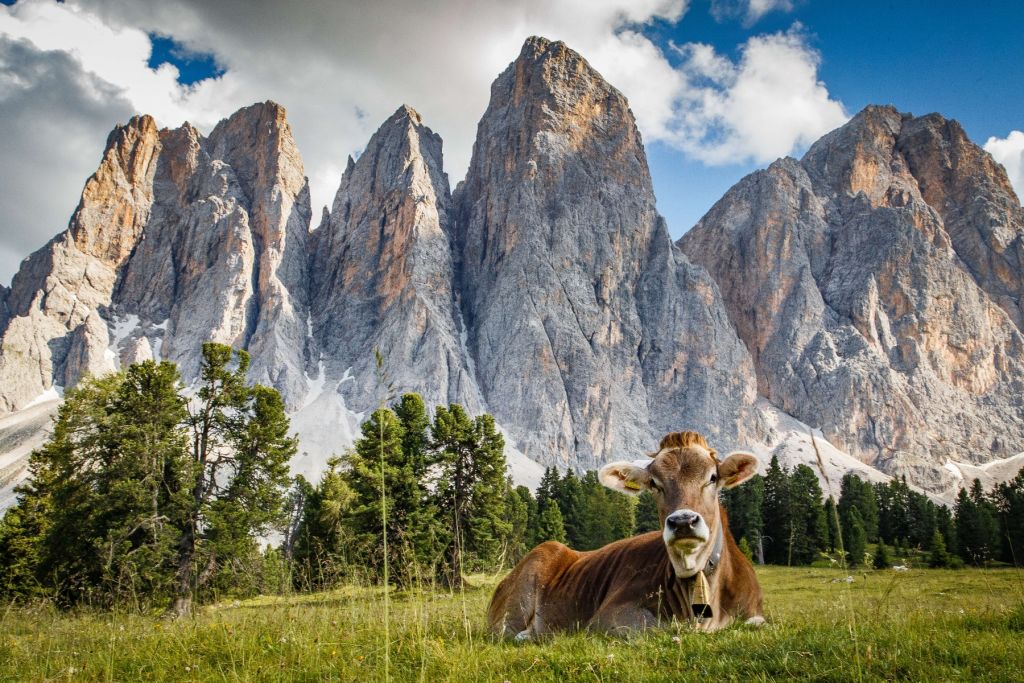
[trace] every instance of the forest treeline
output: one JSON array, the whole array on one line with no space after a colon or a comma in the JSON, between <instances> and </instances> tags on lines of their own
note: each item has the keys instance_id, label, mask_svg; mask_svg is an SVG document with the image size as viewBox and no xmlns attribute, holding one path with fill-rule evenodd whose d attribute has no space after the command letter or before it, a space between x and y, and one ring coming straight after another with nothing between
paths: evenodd
<instances>
[{"instance_id":1,"label":"forest treeline","mask_svg":"<svg viewBox=\"0 0 1024 683\"><path fill-rule=\"evenodd\" d=\"M352 582L458 587L470 572L501 572L542 541L557 540L579 550L594 549L621 538L660 527L656 502L649 492L634 499L604 488L592 470L581 475L548 467L536 491L512 484L504 454L505 442L490 414L471 416L457 403L429 411L418 394L405 394L369 415L353 447L330 461L317 484L289 476L288 462L298 450L281 397L275 389L246 383L247 353L208 342L198 385L186 390L174 363L146 361L102 377L87 379L66 393L49 440L29 457L31 478L17 489L18 501L0 520L0 595L8 599L49 599L59 605L129 606L185 614L195 601L297 590L317 590ZM892 556L925 551L931 567L1016 561L1024 536L1024 473L986 495L979 482L960 493L954 510L935 504L900 479L870 485L852 474L843 477L838 504L825 500L814 472L804 464L787 470L774 457L766 474L722 494L731 529L742 550L758 562L797 565L838 557L841 546L849 564L887 566Z\"/></svg>"}]
</instances>

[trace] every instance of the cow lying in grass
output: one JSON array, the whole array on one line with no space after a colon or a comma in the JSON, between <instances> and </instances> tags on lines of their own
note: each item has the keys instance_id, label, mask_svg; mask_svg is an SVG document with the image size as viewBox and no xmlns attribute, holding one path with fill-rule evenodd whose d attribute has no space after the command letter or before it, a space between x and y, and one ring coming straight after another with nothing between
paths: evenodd
<instances>
[{"instance_id":1,"label":"cow lying in grass","mask_svg":"<svg viewBox=\"0 0 1024 683\"><path fill-rule=\"evenodd\" d=\"M496 589L487 612L491 630L498 635L529 639L551 633L582 628L606 632L630 632L673 620L693 620L700 629L711 631L727 626L734 618L744 618L749 625L763 625L761 590L750 561L741 553L729 531L726 514L719 501L719 491L741 484L756 473L757 461L750 453L734 452L720 462L703 437L693 431L666 434L652 460L608 463L598 474L603 485L631 495L650 490L657 501L662 530L617 541L595 551L577 552L556 541L545 542L528 553Z\"/></svg>"}]
</instances>

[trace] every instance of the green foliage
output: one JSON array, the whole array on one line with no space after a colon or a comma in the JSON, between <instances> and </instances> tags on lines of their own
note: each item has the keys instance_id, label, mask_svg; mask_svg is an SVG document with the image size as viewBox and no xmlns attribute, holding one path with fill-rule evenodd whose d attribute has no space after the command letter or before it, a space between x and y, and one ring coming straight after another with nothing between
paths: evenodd
<instances>
[{"instance_id":1,"label":"green foliage","mask_svg":"<svg viewBox=\"0 0 1024 683\"><path fill-rule=\"evenodd\" d=\"M873 569L888 569L891 565L891 561L888 554L888 550L884 542L885 541L879 541L877 545L875 554L873 556Z\"/></svg>"},{"instance_id":2,"label":"green foliage","mask_svg":"<svg viewBox=\"0 0 1024 683\"><path fill-rule=\"evenodd\" d=\"M730 530L734 538L739 539L745 538L755 547L760 546L763 530L762 510L764 499L764 477L756 475L740 486L721 491L721 500L727 512Z\"/></svg>"},{"instance_id":3,"label":"green foliage","mask_svg":"<svg viewBox=\"0 0 1024 683\"><path fill-rule=\"evenodd\" d=\"M300 478L297 484L297 495L301 497L301 518L295 536L293 555L294 571L293 581L296 588L311 590L334 586L349 575L349 571L356 563L354 548L354 534L349 520L355 497L346 477L341 471L341 458L334 458L328 461L328 468L315 488Z\"/></svg>"},{"instance_id":4,"label":"green foliage","mask_svg":"<svg viewBox=\"0 0 1024 683\"><path fill-rule=\"evenodd\" d=\"M831 496L824 502L825 517L827 533L827 549L832 552L836 551L840 547L841 541L841 535L839 523L838 509L835 502Z\"/></svg>"},{"instance_id":5,"label":"green foliage","mask_svg":"<svg viewBox=\"0 0 1024 683\"><path fill-rule=\"evenodd\" d=\"M847 509L846 514L842 517L844 545L847 555L848 566L855 567L864 564L867 544L867 535L857 507L852 506Z\"/></svg>"},{"instance_id":6,"label":"green foliage","mask_svg":"<svg viewBox=\"0 0 1024 683\"><path fill-rule=\"evenodd\" d=\"M505 511L509 495L503 437L497 430L492 416L486 414L470 419L460 405L452 404L448 408L437 407L432 428L432 445L437 455L438 470L437 489L437 507L442 511L451 534L445 554L445 578L454 585L461 584L464 567L492 566L499 561L514 528Z\"/></svg>"},{"instance_id":7,"label":"green foliage","mask_svg":"<svg viewBox=\"0 0 1024 683\"><path fill-rule=\"evenodd\" d=\"M748 542L746 537L741 537L739 542L738 547L741 553L749 560L753 561L753 553L749 543Z\"/></svg>"},{"instance_id":8,"label":"green foliage","mask_svg":"<svg viewBox=\"0 0 1024 683\"><path fill-rule=\"evenodd\" d=\"M634 533L637 534L658 530L661 524L656 500L650 491L645 490L637 497L637 501L635 509L635 520Z\"/></svg>"},{"instance_id":9,"label":"green foliage","mask_svg":"<svg viewBox=\"0 0 1024 683\"><path fill-rule=\"evenodd\" d=\"M960 490L955 504L956 532L958 543L958 553L965 563L981 566L992 560L998 544L998 535L999 529L995 505L985 497L979 479L974 479L970 494L964 489Z\"/></svg>"},{"instance_id":10,"label":"green foliage","mask_svg":"<svg viewBox=\"0 0 1024 683\"><path fill-rule=\"evenodd\" d=\"M272 389L244 384L248 356L220 345L206 343L200 386L190 407L186 401L175 365L147 361L100 378L89 378L67 392L56 417L52 437L30 457L31 480L18 490L18 504L8 512L0 529L0 575L5 596L51 596L60 604L130 604L141 607L175 601L175 612L187 610L196 591L231 590L226 576L243 556L258 556L255 539L278 521L282 496L288 481L287 462L295 451L281 397Z\"/></svg>"},{"instance_id":11,"label":"green foliage","mask_svg":"<svg viewBox=\"0 0 1024 683\"><path fill-rule=\"evenodd\" d=\"M850 507L857 508L869 542L877 541L879 536L879 509L874 486L870 483L861 479L856 473L848 472L842 477L838 511L840 516L848 515Z\"/></svg>"},{"instance_id":12,"label":"green foliage","mask_svg":"<svg viewBox=\"0 0 1024 683\"><path fill-rule=\"evenodd\" d=\"M943 535L937 528L933 536L930 552L928 558L928 565L932 568L945 568L950 566L951 559L947 549Z\"/></svg>"},{"instance_id":13,"label":"green foliage","mask_svg":"<svg viewBox=\"0 0 1024 683\"><path fill-rule=\"evenodd\" d=\"M1019 566L1024 565L1024 469L1022 469L1013 480L998 485L993 494L994 504L998 515L999 527L999 535L1001 543L1001 560Z\"/></svg>"},{"instance_id":14,"label":"green foliage","mask_svg":"<svg viewBox=\"0 0 1024 683\"><path fill-rule=\"evenodd\" d=\"M789 549L793 526L793 519L790 508L789 479L787 472L781 466L777 457L773 455L764 482L764 492L762 509L765 561L774 564L788 564L790 557Z\"/></svg>"}]
</instances>

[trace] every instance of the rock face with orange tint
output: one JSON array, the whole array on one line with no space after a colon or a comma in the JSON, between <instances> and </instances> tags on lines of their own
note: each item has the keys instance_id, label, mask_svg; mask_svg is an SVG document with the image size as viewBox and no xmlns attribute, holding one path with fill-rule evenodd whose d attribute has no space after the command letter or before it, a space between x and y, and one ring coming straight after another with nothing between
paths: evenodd
<instances>
[{"instance_id":1,"label":"rock face with orange tint","mask_svg":"<svg viewBox=\"0 0 1024 683\"><path fill-rule=\"evenodd\" d=\"M731 329L714 282L671 244L664 222L657 214L644 148L626 100L580 56L561 43L531 37L518 58L492 85L490 104L481 121L467 178L456 190L459 289L470 349L485 402L527 456L546 464L591 468L612 458L647 453L663 432L697 424L726 446L735 443L755 396L749 356Z\"/></svg>"},{"instance_id":2,"label":"rock face with orange tint","mask_svg":"<svg viewBox=\"0 0 1024 683\"><path fill-rule=\"evenodd\" d=\"M215 340L249 350L253 357L251 378L278 387L293 406L306 393L306 241L310 211L305 175L282 108L271 102L244 108L216 126L207 139L188 124L176 130L159 130L150 116L136 117L111 133L100 167L87 182L68 228L23 263L6 298L0 360L0 412L17 410L55 387L72 386L85 374L99 374L136 360L157 357L177 361L187 381L198 374L201 342Z\"/></svg>"},{"instance_id":3,"label":"rock face with orange tint","mask_svg":"<svg viewBox=\"0 0 1024 683\"><path fill-rule=\"evenodd\" d=\"M447 176L442 169L442 139L423 124L418 113L404 105L379 128L356 163L350 159L330 212L311 236L311 298L313 302L312 330L319 349L323 379L340 391L348 408L367 415L396 392L414 391L421 394L428 406L460 402L473 414L480 411L479 395L461 343L461 330L453 285L451 200ZM379 351L383 365L378 372L374 351Z\"/></svg>"},{"instance_id":4,"label":"rock face with orange tint","mask_svg":"<svg viewBox=\"0 0 1024 683\"><path fill-rule=\"evenodd\" d=\"M706 267L721 288L731 320L753 356L760 393L787 412L821 429L833 444L891 474L905 474L920 485L942 487L946 460L982 462L1024 451L1024 340L1021 328L1024 224L1020 202L1013 194L1003 169L967 139L959 125L937 115L915 118L887 107L870 107L813 145L801 161L783 159L737 183L679 243L690 258Z\"/></svg>"}]
</instances>

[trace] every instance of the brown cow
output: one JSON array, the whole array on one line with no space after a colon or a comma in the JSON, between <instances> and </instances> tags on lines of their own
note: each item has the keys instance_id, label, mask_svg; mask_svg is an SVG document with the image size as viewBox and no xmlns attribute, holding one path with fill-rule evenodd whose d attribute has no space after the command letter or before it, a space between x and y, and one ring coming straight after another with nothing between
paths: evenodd
<instances>
[{"instance_id":1,"label":"brown cow","mask_svg":"<svg viewBox=\"0 0 1024 683\"><path fill-rule=\"evenodd\" d=\"M596 551L577 552L558 542L546 542L531 550L496 589L488 610L489 626L494 633L526 640L554 632L584 628L597 631L624 632L642 629L673 620L694 620L702 630L718 630L739 616L752 625L763 625L761 590L751 564L737 547L729 531L726 514L719 501L719 490L739 485L755 474L758 461L749 453L733 452L721 463L703 437L693 431L666 434L652 460L609 463L598 472L601 482L610 488L634 495L649 489L657 500L662 530L614 542Z\"/></svg>"}]
</instances>

